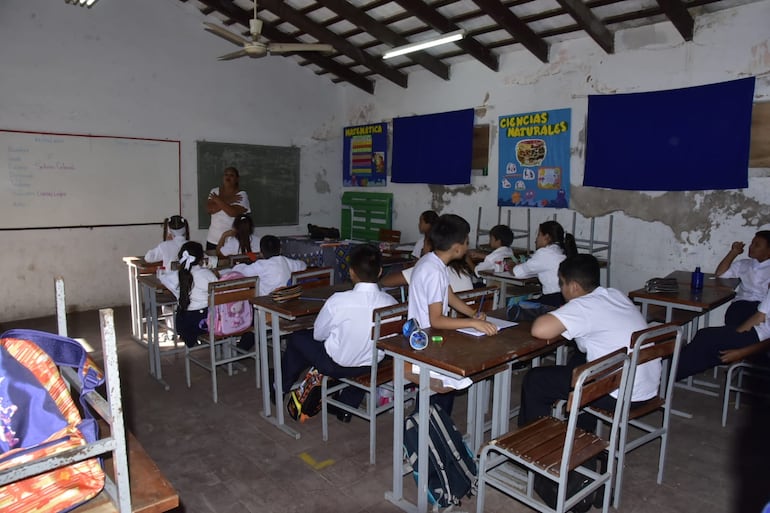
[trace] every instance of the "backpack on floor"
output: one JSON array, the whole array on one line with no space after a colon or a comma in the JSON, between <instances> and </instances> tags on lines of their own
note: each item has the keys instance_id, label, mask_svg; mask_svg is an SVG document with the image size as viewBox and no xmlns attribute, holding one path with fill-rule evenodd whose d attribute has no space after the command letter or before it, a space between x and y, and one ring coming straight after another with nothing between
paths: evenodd
<instances>
[{"instance_id":1,"label":"backpack on floor","mask_svg":"<svg viewBox=\"0 0 770 513\"><path fill-rule=\"evenodd\" d=\"M291 391L289 401L287 405L288 414L293 419L303 423L309 418L318 414L322 407L321 388L323 377L316 368L311 368L297 389Z\"/></svg>"},{"instance_id":2,"label":"backpack on floor","mask_svg":"<svg viewBox=\"0 0 770 513\"><path fill-rule=\"evenodd\" d=\"M214 314L214 330L215 336L219 337L241 333L250 329L253 325L253 309L247 299L223 304L217 305ZM232 271L222 275L219 281L225 281L244 278L244 275L236 271Z\"/></svg>"},{"instance_id":3,"label":"backpack on floor","mask_svg":"<svg viewBox=\"0 0 770 513\"><path fill-rule=\"evenodd\" d=\"M21 464L49 457L96 441L98 437L96 421L92 416L85 400L86 395L104 382L103 376L88 357L82 346L76 340L34 330L11 330L0 336L0 470L9 470ZM0 511L7 513L55 513L71 509L97 495L104 487L104 474L98 458L91 458L0 486ZM82 418L56 365L75 367L82 385L80 400L85 418Z\"/></svg>"},{"instance_id":4,"label":"backpack on floor","mask_svg":"<svg viewBox=\"0 0 770 513\"><path fill-rule=\"evenodd\" d=\"M429 422L428 498L430 503L443 507L459 505L462 497L473 495L476 489L477 477L477 468L473 454L452 420L439 406L430 405ZM404 446L405 456L412 468L416 481L418 477L418 420L419 413L415 412L405 419Z\"/></svg>"}]
</instances>

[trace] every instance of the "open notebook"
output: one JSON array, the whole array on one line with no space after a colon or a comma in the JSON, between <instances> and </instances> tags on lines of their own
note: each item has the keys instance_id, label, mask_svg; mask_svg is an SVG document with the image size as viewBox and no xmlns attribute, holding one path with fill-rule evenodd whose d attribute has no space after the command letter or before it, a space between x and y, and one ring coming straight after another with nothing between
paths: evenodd
<instances>
[{"instance_id":1,"label":"open notebook","mask_svg":"<svg viewBox=\"0 0 770 513\"><path fill-rule=\"evenodd\" d=\"M498 331L507 328L512 327L517 325L518 323L502 319L491 317L487 317L486 320L494 324L498 327ZM474 328L461 328L456 331L474 336L482 336L486 334L481 331Z\"/></svg>"}]
</instances>

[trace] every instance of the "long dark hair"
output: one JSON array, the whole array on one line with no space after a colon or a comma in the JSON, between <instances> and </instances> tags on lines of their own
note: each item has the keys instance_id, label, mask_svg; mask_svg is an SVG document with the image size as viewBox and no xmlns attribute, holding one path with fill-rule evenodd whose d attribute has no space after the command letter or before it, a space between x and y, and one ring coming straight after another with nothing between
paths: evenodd
<instances>
[{"instance_id":1,"label":"long dark hair","mask_svg":"<svg viewBox=\"0 0 770 513\"><path fill-rule=\"evenodd\" d=\"M198 265L204 257L204 252L203 247L200 243L193 241L188 241L182 245L178 254L179 264L178 272L179 282L179 307L182 311L186 311L190 303L190 293L193 287L194 282L192 273L182 261L186 253L193 258L189 266Z\"/></svg>"},{"instance_id":2,"label":"long dark hair","mask_svg":"<svg viewBox=\"0 0 770 513\"><path fill-rule=\"evenodd\" d=\"M577 255L578 253L575 239L573 235L565 232L562 226L557 221L547 221L539 225L539 232L549 237L551 243L556 244L563 250L567 258Z\"/></svg>"},{"instance_id":3,"label":"long dark hair","mask_svg":"<svg viewBox=\"0 0 770 513\"><path fill-rule=\"evenodd\" d=\"M235 233L235 237L238 241L239 245L239 253L242 254L253 252L251 245L251 236L253 232L253 222L250 216L242 214L235 218L233 225L233 229Z\"/></svg>"}]
</instances>

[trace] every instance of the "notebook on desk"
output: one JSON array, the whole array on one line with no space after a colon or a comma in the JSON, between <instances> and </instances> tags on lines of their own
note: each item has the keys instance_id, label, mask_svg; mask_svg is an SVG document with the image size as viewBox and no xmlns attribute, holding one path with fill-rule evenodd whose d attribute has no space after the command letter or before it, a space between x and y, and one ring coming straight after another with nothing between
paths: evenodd
<instances>
[{"instance_id":1,"label":"notebook on desk","mask_svg":"<svg viewBox=\"0 0 770 513\"><path fill-rule=\"evenodd\" d=\"M518 323L502 319L491 317L487 317L486 320L491 323L496 325L499 331L506 328L512 327L517 325ZM456 331L478 337L486 334L481 331L474 328L460 328Z\"/></svg>"}]
</instances>

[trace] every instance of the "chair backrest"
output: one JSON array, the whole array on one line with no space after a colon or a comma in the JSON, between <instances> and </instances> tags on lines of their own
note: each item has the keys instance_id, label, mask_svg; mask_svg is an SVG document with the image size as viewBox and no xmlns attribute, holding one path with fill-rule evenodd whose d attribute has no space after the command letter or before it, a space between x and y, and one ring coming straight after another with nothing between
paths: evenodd
<instances>
[{"instance_id":1,"label":"chair backrest","mask_svg":"<svg viewBox=\"0 0 770 513\"><path fill-rule=\"evenodd\" d=\"M499 295L499 286L487 286L487 287L472 289L456 293L457 297L476 310L478 310L478 306L481 305L481 311L487 312L496 309L498 305Z\"/></svg>"},{"instance_id":2,"label":"chair backrest","mask_svg":"<svg viewBox=\"0 0 770 513\"><path fill-rule=\"evenodd\" d=\"M378 241L383 242L396 243L400 243L401 239L401 231L397 230L393 230L384 228L379 228Z\"/></svg>"},{"instance_id":3,"label":"chair backrest","mask_svg":"<svg viewBox=\"0 0 770 513\"><path fill-rule=\"evenodd\" d=\"M332 267L310 267L303 271L296 271L291 274L291 278L290 285L301 285L304 289L317 288L317 287L330 286L334 284L334 271Z\"/></svg>"},{"instance_id":4,"label":"chair backrest","mask_svg":"<svg viewBox=\"0 0 770 513\"><path fill-rule=\"evenodd\" d=\"M629 380L635 379L636 371L638 366L659 358L666 360L670 358L670 367L666 372L662 372L661 379L662 383L659 389L659 396L665 399L668 405L672 394L683 337L683 328L673 323L669 323L640 330L632 334L630 345L631 361ZM631 391L633 387L629 387L627 400L630 406Z\"/></svg>"},{"instance_id":5,"label":"chair backrest","mask_svg":"<svg viewBox=\"0 0 770 513\"><path fill-rule=\"evenodd\" d=\"M575 438L578 417L583 407L617 389L619 390L616 407L612 417L612 423L609 446L610 450L609 461L614 465L614 452L618 442L619 425L624 412L624 405L627 394L630 359L624 347L602 357L574 369L572 382L573 390L569 395L567 406L569 413L568 425L560 471L560 475L565 475L570 466Z\"/></svg>"},{"instance_id":6,"label":"chair backrest","mask_svg":"<svg viewBox=\"0 0 770 513\"><path fill-rule=\"evenodd\" d=\"M375 343L380 339L392 336L396 334L401 335L408 311L408 303L405 302L386 307L382 307L374 310L372 315L373 319L372 335L372 339Z\"/></svg>"},{"instance_id":7,"label":"chair backrest","mask_svg":"<svg viewBox=\"0 0 770 513\"><path fill-rule=\"evenodd\" d=\"M208 287L209 297L209 309L213 309L217 305L229 303L235 301L248 300L258 296L259 288L259 277L254 277L238 278L233 280L217 281L209 283Z\"/></svg>"}]
</instances>

